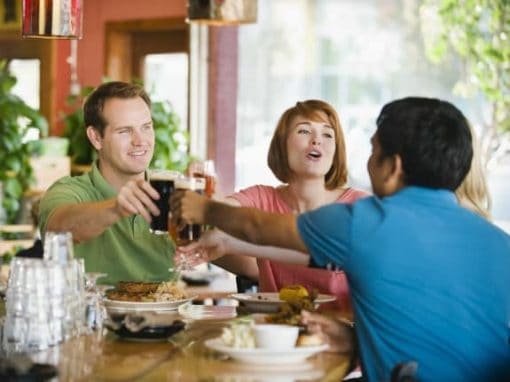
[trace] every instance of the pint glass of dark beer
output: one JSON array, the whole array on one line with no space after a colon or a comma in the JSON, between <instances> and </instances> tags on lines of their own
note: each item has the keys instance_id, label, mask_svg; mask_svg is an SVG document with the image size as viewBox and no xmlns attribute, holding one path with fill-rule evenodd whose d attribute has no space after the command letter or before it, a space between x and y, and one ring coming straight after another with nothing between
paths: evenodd
<instances>
[{"instance_id":1,"label":"pint glass of dark beer","mask_svg":"<svg viewBox=\"0 0 510 382\"><path fill-rule=\"evenodd\" d=\"M152 187L158 192L160 196L159 200L152 200L157 206L160 211L159 216L150 215L152 218L150 226L151 232L158 234L168 234L168 228L169 212L170 208L169 201L172 194L175 189L175 180L182 175L174 171L164 170L152 170L149 176L149 180Z\"/></svg>"},{"instance_id":2,"label":"pint glass of dark beer","mask_svg":"<svg viewBox=\"0 0 510 382\"><path fill-rule=\"evenodd\" d=\"M170 221L169 226L169 233L177 246L183 246L199 239L203 231L203 225L197 224L187 224L182 227L177 227L178 222ZM191 190L203 194L205 190L205 178L187 177L182 177L175 180L175 190Z\"/></svg>"}]
</instances>

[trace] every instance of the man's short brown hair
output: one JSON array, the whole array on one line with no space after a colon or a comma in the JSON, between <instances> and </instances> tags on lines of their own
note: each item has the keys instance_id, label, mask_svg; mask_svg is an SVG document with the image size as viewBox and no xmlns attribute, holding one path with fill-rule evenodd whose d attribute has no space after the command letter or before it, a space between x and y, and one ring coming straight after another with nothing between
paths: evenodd
<instances>
[{"instance_id":1,"label":"man's short brown hair","mask_svg":"<svg viewBox=\"0 0 510 382\"><path fill-rule=\"evenodd\" d=\"M280 118L270 144L268 155L268 165L276 177L283 183L288 183L292 174L291 170L288 163L287 140L291 129L290 122L297 116L301 116L310 120L320 122L326 122L332 127L335 133L335 151L331 167L325 176L325 187L330 190L341 187L347 182L347 168L346 161L345 142L340 122L337 114L334 108L326 102L319 100L307 100L302 102L297 102L296 105L286 110ZM321 114L321 112L327 115L327 121Z\"/></svg>"},{"instance_id":2,"label":"man's short brown hair","mask_svg":"<svg viewBox=\"0 0 510 382\"><path fill-rule=\"evenodd\" d=\"M96 88L87 98L84 105L84 119L85 127L92 126L103 136L106 127L108 123L103 116L103 111L106 101L113 98L127 99L139 97L142 98L149 108L151 107L151 101L148 95L142 86L118 81L114 81L105 83Z\"/></svg>"}]
</instances>

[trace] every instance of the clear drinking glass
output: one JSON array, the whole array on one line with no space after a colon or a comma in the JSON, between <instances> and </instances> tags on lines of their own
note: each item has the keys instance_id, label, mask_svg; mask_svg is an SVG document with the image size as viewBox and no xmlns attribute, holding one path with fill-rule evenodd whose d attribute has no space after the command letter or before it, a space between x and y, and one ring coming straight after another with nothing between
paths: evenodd
<instances>
[{"instance_id":1,"label":"clear drinking glass","mask_svg":"<svg viewBox=\"0 0 510 382\"><path fill-rule=\"evenodd\" d=\"M74 258L73 243L72 233L63 231L57 232L53 231L49 231L45 233L44 242L44 252L43 259L49 261L56 261L62 264L67 263Z\"/></svg>"},{"instance_id":2,"label":"clear drinking glass","mask_svg":"<svg viewBox=\"0 0 510 382\"><path fill-rule=\"evenodd\" d=\"M84 309L83 297L84 293L83 259L73 259L64 263L54 260L45 261L40 259L14 258L11 264L11 270L6 295L6 309L3 342L4 349L8 352L29 352L42 350L83 333Z\"/></svg>"}]
</instances>

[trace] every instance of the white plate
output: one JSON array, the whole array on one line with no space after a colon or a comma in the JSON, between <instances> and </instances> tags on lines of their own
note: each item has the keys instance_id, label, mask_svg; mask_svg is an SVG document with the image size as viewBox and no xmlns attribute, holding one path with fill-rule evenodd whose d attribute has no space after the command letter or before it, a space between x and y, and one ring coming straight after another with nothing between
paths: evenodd
<instances>
[{"instance_id":1,"label":"white plate","mask_svg":"<svg viewBox=\"0 0 510 382\"><path fill-rule=\"evenodd\" d=\"M237 300L249 310L253 312L270 313L278 312L280 305L284 303L284 301L280 300L278 293L240 293L238 294L232 294L231 297ZM314 302L316 306L325 303L335 301L336 297L332 295L323 294L319 294Z\"/></svg>"},{"instance_id":2,"label":"white plate","mask_svg":"<svg viewBox=\"0 0 510 382\"><path fill-rule=\"evenodd\" d=\"M233 359L239 361L254 364L276 365L300 363L309 357L313 355L328 349L328 345L326 344L316 346L296 347L291 349L279 350L274 350L263 348L235 348L224 345L221 337L216 338L205 341L205 345L209 348L227 355Z\"/></svg>"},{"instance_id":3,"label":"white plate","mask_svg":"<svg viewBox=\"0 0 510 382\"><path fill-rule=\"evenodd\" d=\"M311 362L306 361L297 363L277 365L273 365L263 364L263 365L238 362L224 362L222 366L221 370L215 370L215 376L218 380L245 381L270 382L284 382L307 381L319 381L324 375L324 371L316 369Z\"/></svg>"},{"instance_id":4,"label":"white plate","mask_svg":"<svg viewBox=\"0 0 510 382\"><path fill-rule=\"evenodd\" d=\"M225 305L221 306L197 305L194 305L190 302L178 306L178 311L181 316L188 319L195 320L222 320L234 318L237 316L236 307L234 306L229 306Z\"/></svg>"},{"instance_id":5,"label":"white plate","mask_svg":"<svg viewBox=\"0 0 510 382\"><path fill-rule=\"evenodd\" d=\"M179 300L160 302L137 302L125 301L113 300L106 298L104 300L105 307L108 309L128 312L131 311L162 311L177 310L179 306L189 301L193 300L196 296L188 298Z\"/></svg>"}]
</instances>

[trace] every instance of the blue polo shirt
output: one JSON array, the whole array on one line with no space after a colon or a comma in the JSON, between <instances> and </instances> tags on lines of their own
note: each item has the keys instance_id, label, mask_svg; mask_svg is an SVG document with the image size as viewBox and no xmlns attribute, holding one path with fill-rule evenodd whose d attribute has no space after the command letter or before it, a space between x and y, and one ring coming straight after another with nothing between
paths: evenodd
<instances>
[{"instance_id":1,"label":"blue polo shirt","mask_svg":"<svg viewBox=\"0 0 510 382\"><path fill-rule=\"evenodd\" d=\"M510 236L486 220L459 206L453 192L416 187L407 187L392 196L383 198L369 197L350 205L334 204L301 215L298 219L298 230L311 255L311 262L321 267L333 265L343 268L349 280L356 322L356 327L364 373L369 381L389 381L391 370L397 363L413 360L418 361L418 377L420 381L476 381L503 380L493 374L507 372L510 368L509 324L510 320Z\"/></svg>"}]
</instances>

